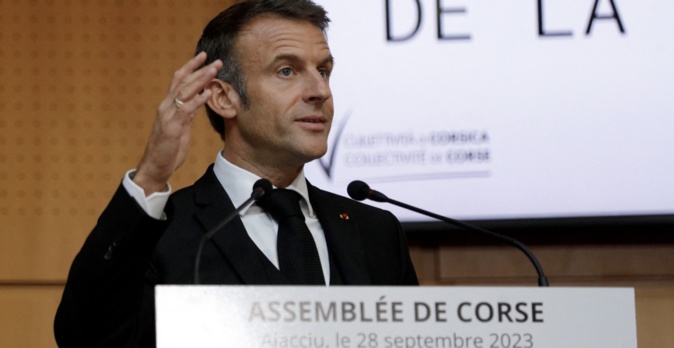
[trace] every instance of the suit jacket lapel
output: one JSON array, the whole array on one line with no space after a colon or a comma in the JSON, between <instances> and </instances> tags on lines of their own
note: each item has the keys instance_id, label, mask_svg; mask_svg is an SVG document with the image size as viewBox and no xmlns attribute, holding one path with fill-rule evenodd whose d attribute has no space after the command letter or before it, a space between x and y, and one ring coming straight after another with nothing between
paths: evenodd
<instances>
[{"instance_id":1,"label":"suit jacket lapel","mask_svg":"<svg viewBox=\"0 0 674 348\"><path fill-rule=\"evenodd\" d=\"M257 247L248 235L239 216L237 216L218 231L211 240L242 280L244 284L274 284L285 283L273 265ZM226 214L235 210L232 202L216 178L211 165L205 175L195 183L195 196L197 204L203 208L195 214L203 229L205 233L218 224ZM278 274L271 272L275 270Z\"/></svg>"},{"instance_id":2,"label":"suit jacket lapel","mask_svg":"<svg viewBox=\"0 0 674 348\"><path fill-rule=\"evenodd\" d=\"M357 230L357 222L344 218L342 214L351 215L349 210L340 206L324 192L314 187L307 181L310 200L312 205L324 231L329 251L331 255L331 260L335 262L338 269L341 275L342 280L345 285L367 285L371 284L365 261L365 256L362 242L360 236L360 231Z\"/></svg>"},{"instance_id":3,"label":"suit jacket lapel","mask_svg":"<svg viewBox=\"0 0 674 348\"><path fill-rule=\"evenodd\" d=\"M342 218L341 214L353 215L345 208L340 206L324 192L308 183L309 196L313 207L324 231L331 258L340 273L342 282L347 285L367 285L371 284L366 265L363 246L357 226L357 222ZM238 216L217 232L211 240L241 279L244 284L287 284L287 282L250 238ZM236 208L216 178L211 165L205 174L194 184L196 204L201 208L195 215L205 233L218 224L224 216Z\"/></svg>"}]
</instances>

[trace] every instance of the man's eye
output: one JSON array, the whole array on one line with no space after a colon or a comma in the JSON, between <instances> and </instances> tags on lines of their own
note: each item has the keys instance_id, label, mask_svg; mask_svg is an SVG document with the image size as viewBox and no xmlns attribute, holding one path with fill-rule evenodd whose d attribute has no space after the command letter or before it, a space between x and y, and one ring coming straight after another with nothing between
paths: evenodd
<instances>
[{"instance_id":1,"label":"man's eye","mask_svg":"<svg viewBox=\"0 0 674 348\"><path fill-rule=\"evenodd\" d=\"M319 70L319 72L321 75L322 76L326 79L328 79L330 75L330 72L327 70Z\"/></svg>"},{"instance_id":2,"label":"man's eye","mask_svg":"<svg viewBox=\"0 0 674 348\"><path fill-rule=\"evenodd\" d=\"M283 76L291 76L293 72L291 68L282 68L279 72L280 75Z\"/></svg>"}]
</instances>

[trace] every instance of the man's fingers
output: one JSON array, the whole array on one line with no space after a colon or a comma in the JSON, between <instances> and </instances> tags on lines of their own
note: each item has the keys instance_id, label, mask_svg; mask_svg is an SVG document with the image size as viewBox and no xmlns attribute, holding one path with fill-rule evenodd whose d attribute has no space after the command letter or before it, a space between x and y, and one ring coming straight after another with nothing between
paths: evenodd
<instances>
[{"instance_id":1,"label":"man's fingers","mask_svg":"<svg viewBox=\"0 0 674 348\"><path fill-rule=\"evenodd\" d=\"M221 60L217 60L202 68L183 78L183 80L176 86L174 90L169 93L175 97L184 102L189 100L202 91L211 80L216 77L222 66Z\"/></svg>"},{"instance_id":2,"label":"man's fingers","mask_svg":"<svg viewBox=\"0 0 674 348\"><path fill-rule=\"evenodd\" d=\"M191 59L184 65L180 68L174 72L173 79L170 86L169 90L171 91L187 76L193 72L198 68L203 65L207 57L206 52L201 52Z\"/></svg>"},{"instance_id":3,"label":"man's fingers","mask_svg":"<svg viewBox=\"0 0 674 348\"><path fill-rule=\"evenodd\" d=\"M175 107L178 109L176 113L183 113L189 116L185 120L186 122L190 122L196 114L196 112L200 107L206 103L213 93L207 89L187 101L183 101L177 98L175 98L179 100L174 100Z\"/></svg>"},{"instance_id":4,"label":"man's fingers","mask_svg":"<svg viewBox=\"0 0 674 348\"><path fill-rule=\"evenodd\" d=\"M168 111L166 115L170 117L178 109L185 113L189 113L193 112L204 104L208 98L195 98L196 96L201 95L207 85L218 73L222 67L222 62L217 60L208 65L186 75L183 73L194 67L194 63L201 62L205 59L205 53L201 53L196 58L200 59L193 59L180 69L174 75L174 79L171 84L171 88L159 108L160 115Z\"/></svg>"}]
</instances>

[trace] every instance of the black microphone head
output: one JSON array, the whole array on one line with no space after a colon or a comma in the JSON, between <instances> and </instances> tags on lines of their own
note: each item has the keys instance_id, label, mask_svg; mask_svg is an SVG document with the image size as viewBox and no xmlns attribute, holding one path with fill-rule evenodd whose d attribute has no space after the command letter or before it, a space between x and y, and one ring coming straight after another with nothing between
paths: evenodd
<instances>
[{"instance_id":1,"label":"black microphone head","mask_svg":"<svg viewBox=\"0 0 674 348\"><path fill-rule=\"evenodd\" d=\"M355 200L361 201L369 197L370 189L369 185L362 181L356 180L350 183L347 187L347 192L350 197Z\"/></svg>"},{"instance_id":2,"label":"black microphone head","mask_svg":"<svg viewBox=\"0 0 674 348\"><path fill-rule=\"evenodd\" d=\"M263 178L258 180L254 183L253 188L252 197L256 200L260 199L261 198L270 193L273 189L272 183L267 179Z\"/></svg>"}]
</instances>

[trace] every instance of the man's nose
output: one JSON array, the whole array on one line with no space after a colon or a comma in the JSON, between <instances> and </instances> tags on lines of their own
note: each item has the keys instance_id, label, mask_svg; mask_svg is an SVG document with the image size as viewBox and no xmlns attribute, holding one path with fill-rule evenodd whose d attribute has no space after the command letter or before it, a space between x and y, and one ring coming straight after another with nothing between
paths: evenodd
<instances>
[{"instance_id":1,"label":"man's nose","mask_svg":"<svg viewBox=\"0 0 674 348\"><path fill-rule=\"evenodd\" d=\"M310 103L316 103L323 102L331 98L332 95L328 80L320 71L316 71L313 73L309 74L306 80L305 93L305 102Z\"/></svg>"}]
</instances>

